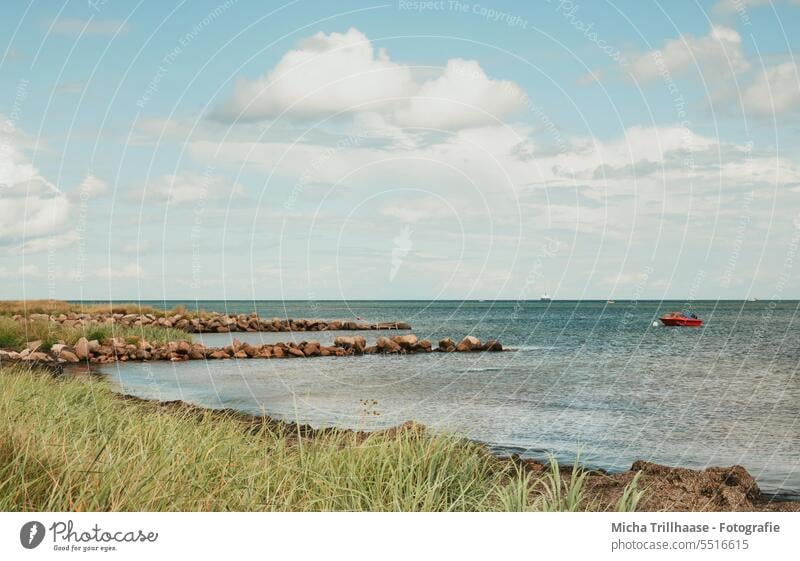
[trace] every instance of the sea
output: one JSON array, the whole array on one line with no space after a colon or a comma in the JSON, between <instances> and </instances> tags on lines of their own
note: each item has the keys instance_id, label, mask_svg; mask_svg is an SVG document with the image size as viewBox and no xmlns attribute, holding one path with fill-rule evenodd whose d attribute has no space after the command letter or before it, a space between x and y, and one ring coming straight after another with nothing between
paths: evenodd
<instances>
[{"instance_id":1,"label":"sea","mask_svg":"<svg viewBox=\"0 0 800 561\"><path fill-rule=\"evenodd\" d=\"M436 432L466 437L486 444L493 453L545 460L549 457L613 471L627 470L636 459L689 468L742 464L767 494L800 500L800 302L796 301L441 301L170 301L141 303L166 309L176 306L238 314L255 312L263 318L309 318L409 322L417 337L430 339L435 347L441 337L457 340L467 335L500 340L508 352L364 356L309 359L119 363L102 368L116 391L159 400L180 400L211 408L229 408L307 424L373 430L415 419ZM228 345L233 338L254 343L317 340L330 345L335 336L354 332L243 333L194 335L195 340L214 346ZM695 313L705 322L701 328L663 327L657 320L662 313L685 310ZM360 332L370 342L387 332Z\"/></svg>"}]
</instances>

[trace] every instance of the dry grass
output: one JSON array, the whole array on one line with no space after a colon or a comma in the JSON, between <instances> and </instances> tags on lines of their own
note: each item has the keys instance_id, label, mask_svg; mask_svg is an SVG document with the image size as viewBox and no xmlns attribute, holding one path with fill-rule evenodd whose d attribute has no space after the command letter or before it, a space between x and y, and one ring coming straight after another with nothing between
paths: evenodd
<instances>
[{"instance_id":1,"label":"dry grass","mask_svg":"<svg viewBox=\"0 0 800 561\"><path fill-rule=\"evenodd\" d=\"M23 322L7 317L0 316L0 349L21 350L30 341L42 341L42 350L49 350L52 345L60 342L69 345L74 345L82 336L90 340L96 339L102 343L114 337L121 337L131 343L135 343L142 339L154 344L162 344L170 341L191 340L191 335L181 330L156 326L141 326L129 327L116 324L92 324L85 326L70 326L45 320L29 321Z\"/></svg>"},{"instance_id":2,"label":"dry grass","mask_svg":"<svg viewBox=\"0 0 800 561\"><path fill-rule=\"evenodd\" d=\"M142 305L134 302L130 303L87 304L73 303L57 300L25 300L9 301L0 301L0 315L13 315L17 314L25 316L43 313L49 314L88 313L150 314L157 316L172 315L176 313L188 314L185 308L179 307L167 310Z\"/></svg>"}]
</instances>

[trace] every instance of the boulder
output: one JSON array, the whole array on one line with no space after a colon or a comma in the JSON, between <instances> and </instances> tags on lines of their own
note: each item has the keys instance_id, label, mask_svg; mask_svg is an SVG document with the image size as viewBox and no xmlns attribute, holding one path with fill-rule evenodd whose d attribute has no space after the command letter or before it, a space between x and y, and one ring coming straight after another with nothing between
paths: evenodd
<instances>
[{"instance_id":1,"label":"boulder","mask_svg":"<svg viewBox=\"0 0 800 561\"><path fill-rule=\"evenodd\" d=\"M432 345L429 340L423 339L418 342L413 349L417 352L432 352Z\"/></svg>"},{"instance_id":2,"label":"boulder","mask_svg":"<svg viewBox=\"0 0 800 561\"><path fill-rule=\"evenodd\" d=\"M403 349L407 350L411 350L418 343L418 339L416 335L412 334L405 335L400 335L392 337L392 341L398 345Z\"/></svg>"},{"instance_id":3,"label":"boulder","mask_svg":"<svg viewBox=\"0 0 800 561\"><path fill-rule=\"evenodd\" d=\"M80 361L80 358L73 352L67 349L62 349L58 354L58 358L63 359L67 362L76 363Z\"/></svg>"},{"instance_id":4,"label":"boulder","mask_svg":"<svg viewBox=\"0 0 800 561\"><path fill-rule=\"evenodd\" d=\"M480 350L481 344L480 340L473 336L465 336L459 343L456 347L456 351L461 352L467 352L476 350Z\"/></svg>"},{"instance_id":5,"label":"boulder","mask_svg":"<svg viewBox=\"0 0 800 561\"><path fill-rule=\"evenodd\" d=\"M77 342L74 347L74 351L76 355L79 359L84 360L89 357L89 342L85 337L81 337Z\"/></svg>"},{"instance_id":6,"label":"boulder","mask_svg":"<svg viewBox=\"0 0 800 561\"><path fill-rule=\"evenodd\" d=\"M346 336L340 336L335 338L334 342L334 346L354 351L354 352L359 353L363 352L366 347L366 342L363 336L354 336L350 337Z\"/></svg>"},{"instance_id":7,"label":"boulder","mask_svg":"<svg viewBox=\"0 0 800 561\"><path fill-rule=\"evenodd\" d=\"M313 340L308 342L304 345L302 350L305 356L319 356L321 351L319 341Z\"/></svg>"},{"instance_id":8,"label":"boulder","mask_svg":"<svg viewBox=\"0 0 800 561\"><path fill-rule=\"evenodd\" d=\"M439 350L442 352L454 352L456 347L455 343L449 338L444 338L439 341Z\"/></svg>"},{"instance_id":9,"label":"boulder","mask_svg":"<svg viewBox=\"0 0 800 561\"><path fill-rule=\"evenodd\" d=\"M286 350L288 351L288 356L303 357L307 356L298 348L294 347L290 347Z\"/></svg>"},{"instance_id":10,"label":"boulder","mask_svg":"<svg viewBox=\"0 0 800 561\"><path fill-rule=\"evenodd\" d=\"M31 353L36 351L40 348L42 344L42 340L36 340L32 341L29 341L26 345L26 349L30 351Z\"/></svg>"},{"instance_id":11,"label":"boulder","mask_svg":"<svg viewBox=\"0 0 800 561\"><path fill-rule=\"evenodd\" d=\"M249 358L253 358L258 356L259 352L258 348L253 346L248 343L244 343L241 347L240 350L245 352Z\"/></svg>"},{"instance_id":12,"label":"boulder","mask_svg":"<svg viewBox=\"0 0 800 561\"><path fill-rule=\"evenodd\" d=\"M379 337L376 342L376 345L378 352L385 353L399 353L401 350L401 346L396 342L386 337Z\"/></svg>"},{"instance_id":13,"label":"boulder","mask_svg":"<svg viewBox=\"0 0 800 561\"><path fill-rule=\"evenodd\" d=\"M498 352L503 350L503 346L499 341L492 339L485 341L482 347L482 350L492 352Z\"/></svg>"}]
</instances>

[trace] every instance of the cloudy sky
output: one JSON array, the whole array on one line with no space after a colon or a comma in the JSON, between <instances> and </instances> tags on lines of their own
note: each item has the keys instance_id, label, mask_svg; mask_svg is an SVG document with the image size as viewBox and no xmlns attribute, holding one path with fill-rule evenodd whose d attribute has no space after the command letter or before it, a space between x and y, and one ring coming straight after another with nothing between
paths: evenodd
<instances>
[{"instance_id":1,"label":"cloudy sky","mask_svg":"<svg viewBox=\"0 0 800 561\"><path fill-rule=\"evenodd\" d=\"M10 2L0 24L0 298L140 299L537 298L546 290L557 298L800 298L800 74L793 54L800 51L800 1L750 0L695 2L487 2L181 2L78 0L67 2Z\"/></svg>"}]
</instances>

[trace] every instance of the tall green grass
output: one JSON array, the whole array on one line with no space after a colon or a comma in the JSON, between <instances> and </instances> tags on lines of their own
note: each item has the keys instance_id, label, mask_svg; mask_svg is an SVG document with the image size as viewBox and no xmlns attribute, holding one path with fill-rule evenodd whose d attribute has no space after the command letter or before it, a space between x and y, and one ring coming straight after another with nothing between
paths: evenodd
<instances>
[{"instance_id":1,"label":"tall green grass","mask_svg":"<svg viewBox=\"0 0 800 561\"><path fill-rule=\"evenodd\" d=\"M54 344L60 341L73 346L81 337L85 337L89 340L107 341L113 337L120 337L130 342L135 342L141 339L154 343L162 344L171 341L187 340L191 342L191 335L181 330L156 326L139 326L130 327L114 324L93 324L73 327L50 321L42 320L23 322L0 316L0 348L21 349L30 341L42 341L42 349L47 350Z\"/></svg>"},{"instance_id":2,"label":"tall green grass","mask_svg":"<svg viewBox=\"0 0 800 561\"><path fill-rule=\"evenodd\" d=\"M413 431L376 433L366 436L340 431L299 438L292 430L265 422L253 428L236 416L188 409L166 409L154 403L124 400L112 393L104 381L87 377L53 378L17 368L0 369L0 510L183 511L208 510L254 511L258 510L437 511L537 510L564 504L550 496L544 505L539 483L530 473L490 455L479 445L448 437L433 437Z\"/></svg>"}]
</instances>

